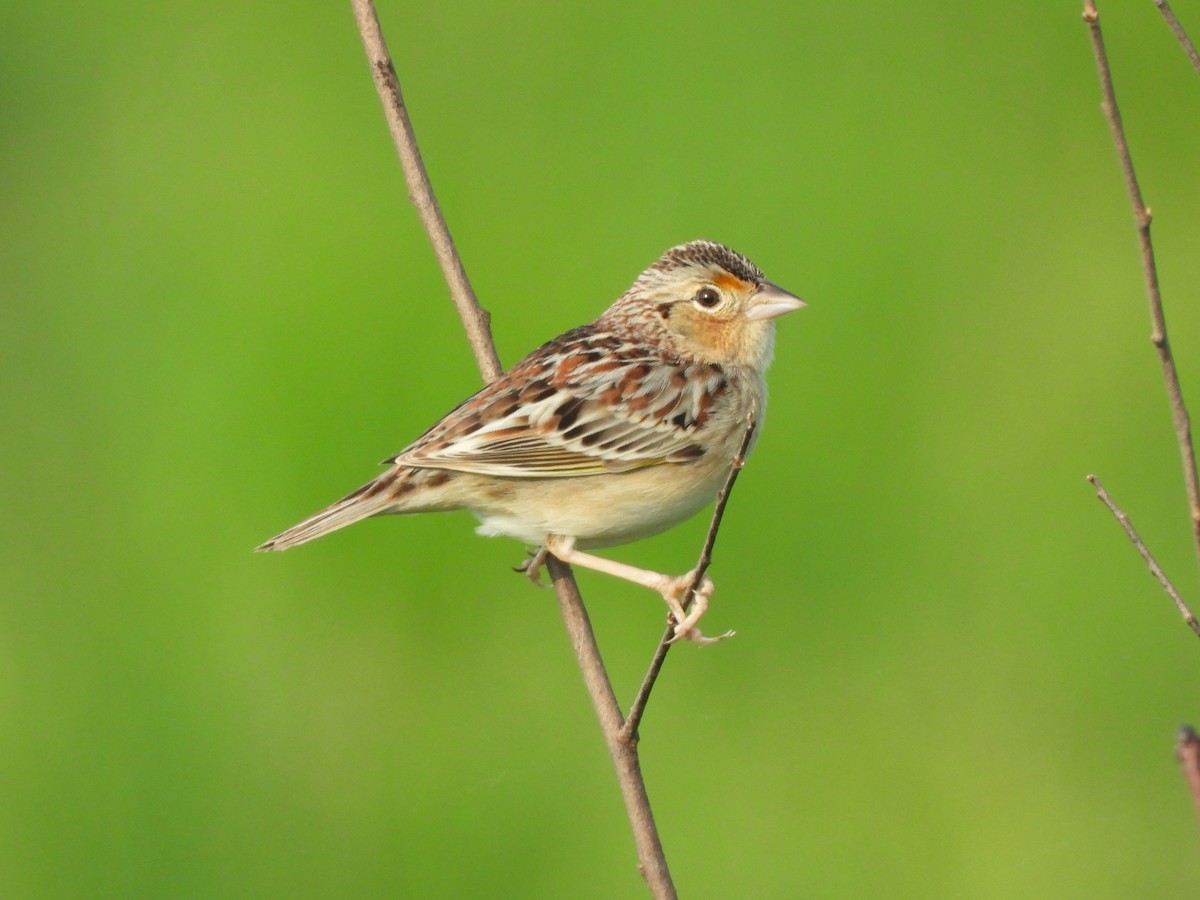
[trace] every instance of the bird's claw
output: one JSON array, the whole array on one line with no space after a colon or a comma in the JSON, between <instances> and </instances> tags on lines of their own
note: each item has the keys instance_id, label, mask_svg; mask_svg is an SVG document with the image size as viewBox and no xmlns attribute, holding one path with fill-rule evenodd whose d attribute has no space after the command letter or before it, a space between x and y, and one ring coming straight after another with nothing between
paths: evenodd
<instances>
[{"instance_id":1,"label":"bird's claw","mask_svg":"<svg viewBox=\"0 0 1200 900\"><path fill-rule=\"evenodd\" d=\"M728 631L715 637L707 637L695 626L708 608L708 602L716 587L712 580L706 573L702 578L699 585L693 593L691 589L695 576L695 570L681 576L668 580L661 592L671 612L667 622L673 626L674 634L666 643L672 644L684 639L702 645L714 643L734 635L734 631ZM680 600L681 594L686 598L690 591L692 599L686 610Z\"/></svg>"},{"instance_id":2,"label":"bird's claw","mask_svg":"<svg viewBox=\"0 0 1200 900\"><path fill-rule=\"evenodd\" d=\"M668 645L677 643L684 639L701 646L713 644L737 635L735 630L728 630L720 635L712 636L703 635L698 628L693 627L685 634L678 632L666 641Z\"/></svg>"},{"instance_id":3,"label":"bird's claw","mask_svg":"<svg viewBox=\"0 0 1200 900\"><path fill-rule=\"evenodd\" d=\"M530 557L518 566L513 568L514 572L524 574L533 585L540 588L547 588L551 586L542 581L541 574L547 555L546 547L540 547L535 551L527 551Z\"/></svg>"}]
</instances>

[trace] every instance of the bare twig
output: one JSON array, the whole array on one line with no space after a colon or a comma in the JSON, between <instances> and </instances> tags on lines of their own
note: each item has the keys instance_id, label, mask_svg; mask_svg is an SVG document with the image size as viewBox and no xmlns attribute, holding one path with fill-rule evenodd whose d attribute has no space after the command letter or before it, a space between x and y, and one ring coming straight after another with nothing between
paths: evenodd
<instances>
[{"instance_id":1,"label":"bare twig","mask_svg":"<svg viewBox=\"0 0 1200 900\"><path fill-rule=\"evenodd\" d=\"M1193 542L1200 556L1200 484L1190 426L1190 419L1183 398L1179 378L1169 344L1153 249L1150 236L1151 211L1143 202L1117 104L1097 11L1093 0L1085 0L1083 17L1089 26L1103 98L1102 108L1108 120L1132 207L1139 240L1144 278L1147 290L1152 327L1151 341L1156 349L1166 385L1181 458L1191 519Z\"/></svg>"},{"instance_id":2,"label":"bare twig","mask_svg":"<svg viewBox=\"0 0 1200 900\"><path fill-rule=\"evenodd\" d=\"M372 0L351 0L374 79L403 168L410 195L435 250L484 379L491 382L503 374L490 332L488 315L478 304L435 198L403 102L400 85L385 44ZM603 663L588 616L570 568L552 556L547 559L565 623L615 767L636 844L640 870L656 900L673 900L676 894L647 795L635 742L623 736L623 719Z\"/></svg>"},{"instance_id":3,"label":"bare twig","mask_svg":"<svg viewBox=\"0 0 1200 900\"><path fill-rule=\"evenodd\" d=\"M1165 20L1179 42L1192 65L1200 75L1200 55L1180 23L1166 0L1154 0L1155 4L1159 9Z\"/></svg>"},{"instance_id":4,"label":"bare twig","mask_svg":"<svg viewBox=\"0 0 1200 900\"><path fill-rule=\"evenodd\" d=\"M712 561L712 554L718 532L731 491L744 463L756 426L755 418L750 417L742 443L724 484L716 499L713 514L692 582L683 603L686 612ZM673 620L669 620L666 630L658 645L647 672L631 706L623 730L623 738L636 742L638 729L651 693L675 637Z\"/></svg>"},{"instance_id":5,"label":"bare twig","mask_svg":"<svg viewBox=\"0 0 1200 900\"><path fill-rule=\"evenodd\" d=\"M1200 737L1192 727L1185 725L1179 731L1176 748L1176 755L1197 807L1200 814Z\"/></svg>"},{"instance_id":6,"label":"bare twig","mask_svg":"<svg viewBox=\"0 0 1200 900\"><path fill-rule=\"evenodd\" d=\"M1200 637L1200 623L1156 561L1151 553L1134 528L1127 514L1116 504L1095 475L1088 475L1088 480L1096 490L1098 498L1111 512L1148 566L1149 570L1173 601L1185 622L1196 634Z\"/></svg>"},{"instance_id":7,"label":"bare twig","mask_svg":"<svg viewBox=\"0 0 1200 900\"><path fill-rule=\"evenodd\" d=\"M617 700L604 668L589 619L568 565L551 555L547 559L547 566L554 583L568 633L604 734L634 834L640 870L656 900L675 898L676 894L653 816L640 766L636 740L630 740L623 728L624 723Z\"/></svg>"},{"instance_id":8,"label":"bare twig","mask_svg":"<svg viewBox=\"0 0 1200 900\"><path fill-rule=\"evenodd\" d=\"M352 5L374 80L404 173L410 199L416 208L431 243L485 381L495 381L503 372L491 335L489 315L480 305L473 291L426 172L403 98L398 78L386 45L372 0L352 0Z\"/></svg>"}]
</instances>

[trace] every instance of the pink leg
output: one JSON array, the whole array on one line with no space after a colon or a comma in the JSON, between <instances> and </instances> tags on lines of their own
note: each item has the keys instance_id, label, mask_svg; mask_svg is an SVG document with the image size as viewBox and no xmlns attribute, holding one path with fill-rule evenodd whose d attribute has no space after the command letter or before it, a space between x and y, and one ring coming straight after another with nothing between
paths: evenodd
<instances>
[{"instance_id":1,"label":"pink leg","mask_svg":"<svg viewBox=\"0 0 1200 900\"><path fill-rule=\"evenodd\" d=\"M674 630L676 639L685 637L697 643L711 643L734 634L730 632L715 638L706 637L695 627L707 608L714 588L712 580L705 574L689 609L685 612L679 598L690 588L695 571L679 576L672 577L575 550L573 538L549 535L544 548L564 562L581 566L626 580L658 592L664 599L677 623Z\"/></svg>"}]
</instances>

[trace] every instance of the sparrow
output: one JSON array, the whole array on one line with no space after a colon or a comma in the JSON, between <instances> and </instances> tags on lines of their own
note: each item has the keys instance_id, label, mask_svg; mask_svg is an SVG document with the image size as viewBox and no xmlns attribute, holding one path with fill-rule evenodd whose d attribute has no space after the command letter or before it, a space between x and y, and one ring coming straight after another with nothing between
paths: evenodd
<instances>
[{"instance_id":1,"label":"sparrow","mask_svg":"<svg viewBox=\"0 0 1200 900\"><path fill-rule=\"evenodd\" d=\"M676 578L586 553L588 549L620 545L668 530L708 505L720 490L752 426L748 450L759 436L766 399L764 374L772 358L776 317L805 306L801 299L770 282L748 258L718 243L699 239L672 248L639 275L628 290L594 322L572 329L544 344L443 417L406 448L383 462L387 471L258 547L259 551L286 550L372 516L466 509L478 517L481 536L504 535L539 548L523 569L534 582L547 555L648 587L662 595L673 618L675 639L710 642L696 627L714 590L706 574L687 610L681 601L691 585L694 570Z\"/></svg>"}]
</instances>

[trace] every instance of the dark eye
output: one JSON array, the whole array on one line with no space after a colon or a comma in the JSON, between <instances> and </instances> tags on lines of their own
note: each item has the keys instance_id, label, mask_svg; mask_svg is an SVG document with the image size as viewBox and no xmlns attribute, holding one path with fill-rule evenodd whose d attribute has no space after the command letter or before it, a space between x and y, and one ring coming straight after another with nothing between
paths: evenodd
<instances>
[{"instance_id":1,"label":"dark eye","mask_svg":"<svg viewBox=\"0 0 1200 900\"><path fill-rule=\"evenodd\" d=\"M705 287L698 292L695 298L695 302L704 309L713 309L718 305L721 299L719 292L714 287Z\"/></svg>"}]
</instances>

